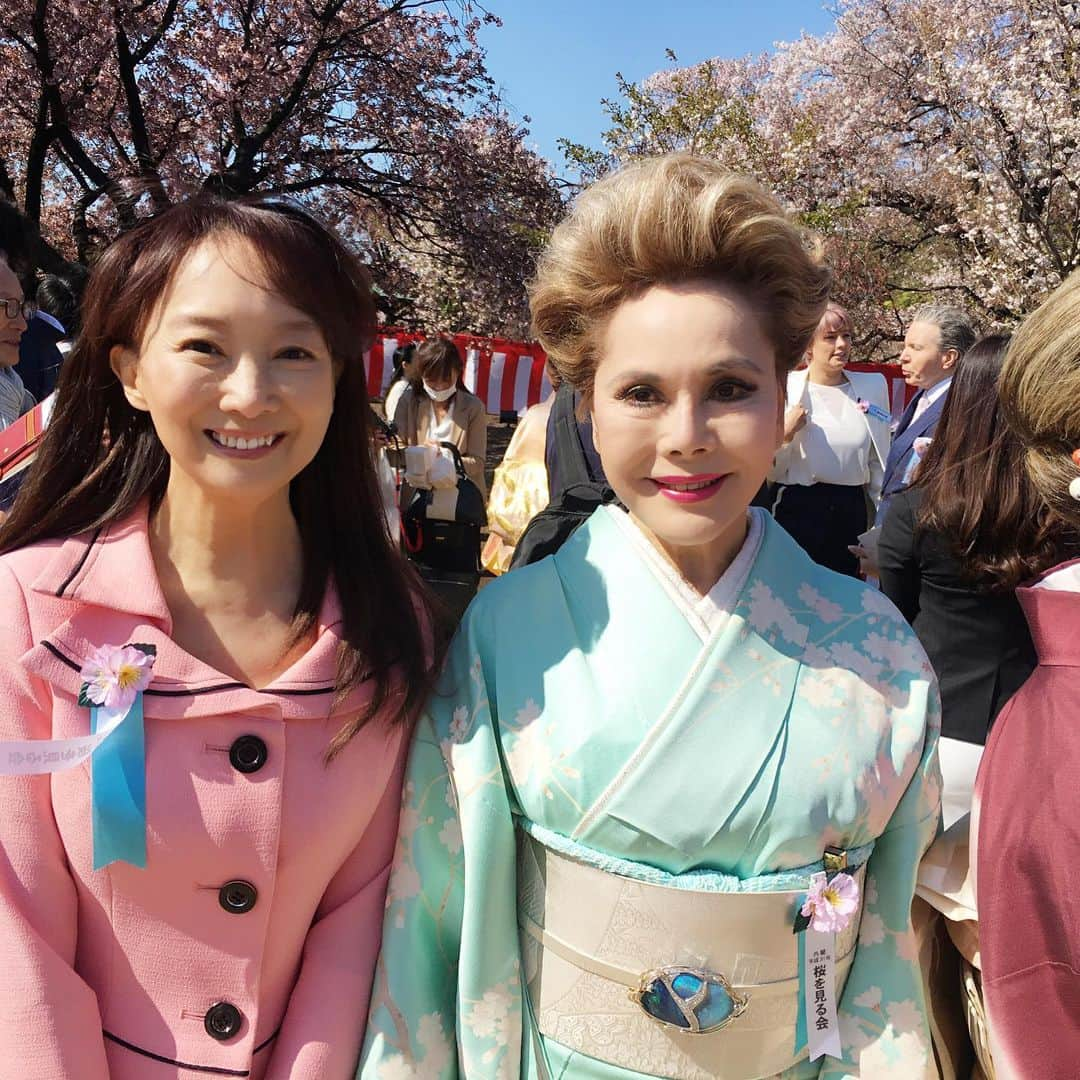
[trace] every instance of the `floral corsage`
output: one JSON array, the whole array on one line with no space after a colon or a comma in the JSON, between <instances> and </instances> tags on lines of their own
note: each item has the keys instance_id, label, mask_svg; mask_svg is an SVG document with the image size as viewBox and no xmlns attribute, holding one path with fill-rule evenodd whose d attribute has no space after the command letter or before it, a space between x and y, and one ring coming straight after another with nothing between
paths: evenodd
<instances>
[{"instance_id":1,"label":"floral corsage","mask_svg":"<svg viewBox=\"0 0 1080 1080\"><path fill-rule=\"evenodd\" d=\"M156 656L156 646L133 643L122 647L104 646L97 648L81 669L80 674L83 680L78 699L80 706L94 708L99 707L114 711L130 709L137 695L149 685Z\"/></svg>"},{"instance_id":2,"label":"floral corsage","mask_svg":"<svg viewBox=\"0 0 1080 1080\"><path fill-rule=\"evenodd\" d=\"M830 875L823 871L812 874L809 891L796 920L795 931L799 932L808 928L817 932L834 933L844 930L849 924L859 905L860 892L858 883L855 878L844 872Z\"/></svg>"}]
</instances>

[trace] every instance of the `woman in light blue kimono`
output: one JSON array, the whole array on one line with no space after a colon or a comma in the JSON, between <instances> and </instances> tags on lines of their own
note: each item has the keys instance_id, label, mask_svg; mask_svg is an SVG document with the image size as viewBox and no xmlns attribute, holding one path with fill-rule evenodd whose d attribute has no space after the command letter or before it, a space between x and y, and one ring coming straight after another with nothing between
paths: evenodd
<instances>
[{"instance_id":1,"label":"woman in light blue kimono","mask_svg":"<svg viewBox=\"0 0 1080 1080\"><path fill-rule=\"evenodd\" d=\"M443 681L415 735L360 1077L370 1080L410 1077L759 1078L855 1077L912 1080L936 1076L909 913L918 862L939 826L938 695L924 652L889 602L866 585L816 566L765 512L749 508L782 437L785 376L811 335L826 304L829 276L775 201L753 184L700 159L677 156L639 163L591 187L554 234L531 289L534 327L560 373L582 393L615 503L601 507L552 557L504 576L477 596L458 634Z\"/></svg>"}]
</instances>

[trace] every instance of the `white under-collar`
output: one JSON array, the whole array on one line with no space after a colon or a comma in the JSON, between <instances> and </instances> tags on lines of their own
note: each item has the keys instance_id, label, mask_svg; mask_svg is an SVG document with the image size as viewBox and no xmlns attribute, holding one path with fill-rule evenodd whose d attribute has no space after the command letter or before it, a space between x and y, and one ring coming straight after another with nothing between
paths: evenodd
<instances>
[{"instance_id":1,"label":"white under-collar","mask_svg":"<svg viewBox=\"0 0 1080 1080\"><path fill-rule=\"evenodd\" d=\"M1044 589L1050 591L1057 591L1080 592L1080 562L1051 571L1031 587L1038 589Z\"/></svg>"},{"instance_id":2,"label":"white under-collar","mask_svg":"<svg viewBox=\"0 0 1080 1080\"><path fill-rule=\"evenodd\" d=\"M760 547L764 532L763 518L766 512L760 508L749 507L747 536L737 555L708 593L701 596L657 549L654 544L628 513L613 504L608 504L604 509L611 519L642 555L643 559L703 643L707 641L733 610Z\"/></svg>"}]
</instances>

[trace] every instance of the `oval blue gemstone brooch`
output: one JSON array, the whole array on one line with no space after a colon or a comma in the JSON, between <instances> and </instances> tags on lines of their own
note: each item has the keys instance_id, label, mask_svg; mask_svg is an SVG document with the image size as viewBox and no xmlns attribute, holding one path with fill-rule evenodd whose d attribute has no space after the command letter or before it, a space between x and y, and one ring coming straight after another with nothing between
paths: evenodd
<instances>
[{"instance_id":1,"label":"oval blue gemstone brooch","mask_svg":"<svg viewBox=\"0 0 1080 1080\"><path fill-rule=\"evenodd\" d=\"M741 1015L747 1007L750 996L737 994L724 976L702 970L675 966L667 966L647 971L641 975L638 987L630 991L629 995L652 1020L688 1033L707 1034L721 1029Z\"/></svg>"}]
</instances>

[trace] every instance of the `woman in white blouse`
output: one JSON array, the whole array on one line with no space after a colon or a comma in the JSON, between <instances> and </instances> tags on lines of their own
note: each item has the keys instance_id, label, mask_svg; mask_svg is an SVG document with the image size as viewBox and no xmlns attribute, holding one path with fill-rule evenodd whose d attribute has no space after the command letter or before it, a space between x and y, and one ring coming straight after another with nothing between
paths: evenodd
<instances>
[{"instance_id":1,"label":"woman in white blouse","mask_svg":"<svg viewBox=\"0 0 1080 1080\"><path fill-rule=\"evenodd\" d=\"M883 375L845 371L852 345L852 326L846 310L831 302L820 322L806 354L807 366L788 375L784 442L776 456L770 479L774 482L772 510L776 519L818 564L856 577L859 561L848 549L868 527L868 509L877 505L891 439L888 389Z\"/></svg>"}]
</instances>

